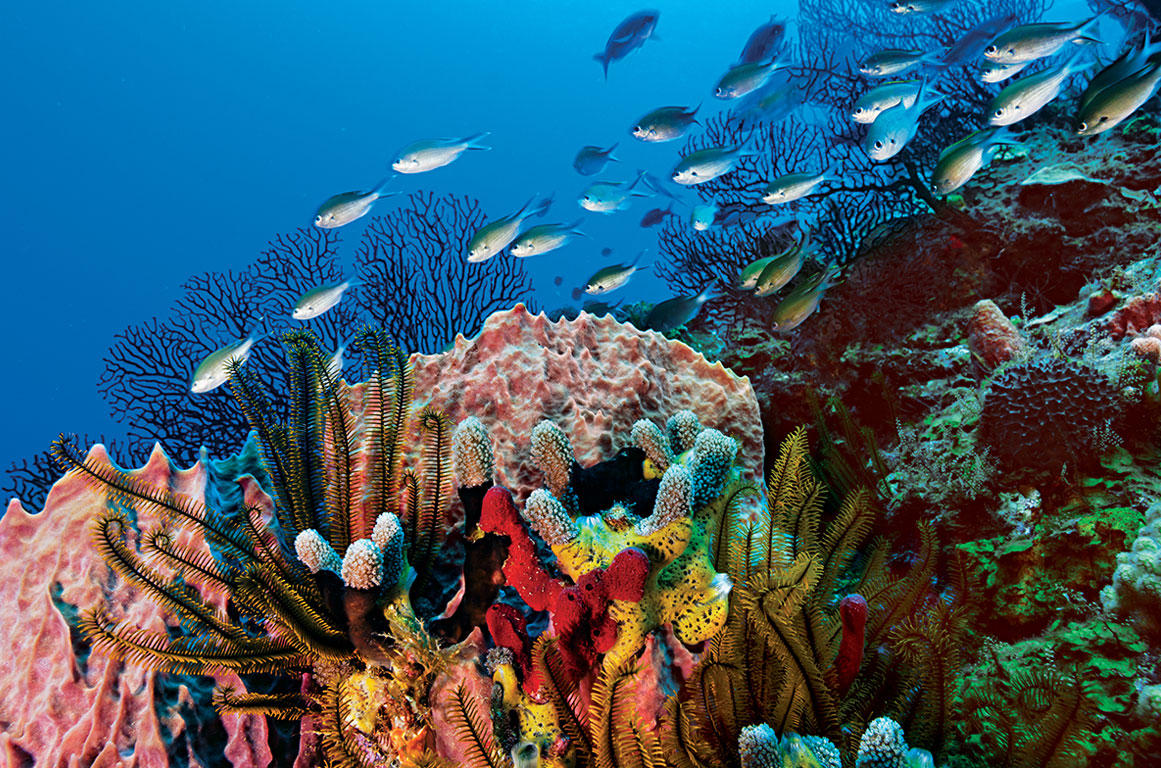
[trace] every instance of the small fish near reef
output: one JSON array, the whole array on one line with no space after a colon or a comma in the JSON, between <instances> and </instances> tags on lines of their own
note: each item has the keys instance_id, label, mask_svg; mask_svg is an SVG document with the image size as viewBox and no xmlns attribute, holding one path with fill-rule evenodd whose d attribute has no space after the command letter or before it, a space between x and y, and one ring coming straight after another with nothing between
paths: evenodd
<instances>
[{"instance_id":1,"label":"small fish near reef","mask_svg":"<svg viewBox=\"0 0 1161 768\"><path fill-rule=\"evenodd\" d=\"M902 81L891 81L872 88L861 96L855 103L852 109L852 117L856 123L872 124L882 112L901 103L906 107L912 106L922 86L922 81L917 79ZM929 88L930 94L935 92Z\"/></svg>"},{"instance_id":2,"label":"small fish near reef","mask_svg":"<svg viewBox=\"0 0 1161 768\"><path fill-rule=\"evenodd\" d=\"M986 47L997 35L1017 22L1020 18L1015 14L1009 13L993 17L982 22L958 37L948 50L938 60L938 66L947 66L962 63L979 58L983 53Z\"/></svg>"},{"instance_id":3,"label":"small fish near reef","mask_svg":"<svg viewBox=\"0 0 1161 768\"><path fill-rule=\"evenodd\" d=\"M622 59L641 47L654 34L659 18L659 12L655 10L644 10L631 15L618 24L607 40L605 48L602 52L594 55L593 59L602 64L605 78L607 81L609 64L613 61Z\"/></svg>"},{"instance_id":4,"label":"small fish near reef","mask_svg":"<svg viewBox=\"0 0 1161 768\"><path fill-rule=\"evenodd\" d=\"M428 172L448 165L456 160L467 150L478 150L487 151L492 149L479 143L490 134L484 132L462 139L430 139L413 142L400 151L392 164L392 168L398 173L411 174Z\"/></svg>"},{"instance_id":5,"label":"small fish near reef","mask_svg":"<svg viewBox=\"0 0 1161 768\"><path fill-rule=\"evenodd\" d=\"M776 58L782 47L786 31L786 23L771 15L769 21L761 25L752 32L745 45L739 58L739 64L757 63L771 60Z\"/></svg>"},{"instance_id":6,"label":"small fish near reef","mask_svg":"<svg viewBox=\"0 0 1161 768\"><path fill-rule=\"evenodd\" d=\"M639 119L631 130L632 135L641 141L653 143L667 142L681 138L689 131L691 125L697 122L696 114L700 106L689 108L677 106L662 107L648 113Z\"/></svg>"},{"instance_id":7,"label":"small fish near reef","mask_svg":"<svg viewBox=\"0 0 1161 768\"><path fill-rule=\"evenodd\" d=\"M984 55L988 60L1002 64L1012 64L1028 62L1054 54L1069 43L1082 44L1100 44L1100 41L1089 34L1101 17L1099 14L1086 21L1078 24L1060 23L1035 23L1018 26L1000 35L984 50Z\"/></svg>"},{"instance_id":8,"label":"small fish near reef","mask_svg":"<svg viewBox=\"0 0 1161 768\"><path fill-rule=\"evenodd\" d=\"M974 132L944 149L939 156L932 177L932 187L935 194L945 195L960 189L980 170L988 165L998 148L1003 144L1020 145L1019 141L1008 136L1000 126Z\"/></svg>"},{"instance_id":9,"label":"small fish near reef","mask_svg":"<svg viewBox=\"0 0 1161 768\"><path fill-rule=\"evenodd\" d=\"M691 209L690 223L694 230L699 231L704 231L710 228L713 224L716 218L718 211L718 206L716 200L705 203L696 205Z\"/></svg>"},{"instance_id":10,"label":"small fish near reef","mask_svg":"<svg viewBox=\"0 0 1161 768\"><path fill-rule=\"evenodd\" d=\"M992 126L1007 126L1028 118L1035 114L1059 95L1066 80L1073 74L1090 66L1089 62L1082 65L1074 55L1070 60L1058 66L1050 68L1020 79L1008 85L995 97L989 108L988 121Z\"/></svg>"},{"instance_id":11,"label":"small fish near reef","mask_svg":"<svg viewBox=\"0 0 1161 768\"><path fill-rule=\"evenodd\" d=\"M247 337L230 342L205 357L195 369L191 377L190 392L197 394L207 393L221 386L230 379L230 361L236 361L240 364L246 362L255 343L266 335L258 333L260 326L256 326Z\"/></svg>"},{"instance_id":12,"label":"small fish near reef","mask_svg":"<svg viewBox=\"0 0 1161 768\"><path fill-rule=\"evenodd\" d=\"M807 239L800 243L796 243L781 254L768 261L756 279L754 284L755 296L762 297L773 295L793 280L801 270L807 256L812 254L814 250Z\"/></svg>"},{"instance_id":13,"label":"small fish near reef","mask_svg":"<svg viewBox=\"0 0 1161 768\"><path fill-rule=\"evenodd\" d=\"M589 176L597 174L604 170L609 162L618 162L617 158L613 157L612 152L619 146L615 143L606 149L597 146L589 145L582 147L574 158L573 167L581 175Z\"/></svg>"},{"instance_id":14,"label":"small fish near reef","mask_svg":"<svg viewBox=\"0 0 1161 768\"><path fill-rule=\"evenodd\" d=\"M724 146L714 146L692 152L681 160L672 171L672 180L676 183L689 186L705 183L733 171L738 159L756 154L757 153L738 145L728 145Z\"/></svg>"},{"instance_id":15,"label":"small fish near reef","mask_svg":"<svg viewBox=\"0 0 1161 768\"><path fill-rule=\"evenodd\" d=\"M636 187L643 177L639 176L633 183L620 182L597 182L589 186L578 200L578 204L587 211L598 213L608 214L618 211L626 210L634 197L652 197L653 193L640 191Z\"/></svg>"},{"instance_id":16,"label":"small fish near reef","mask_svg":"<svg viewBox=\"0 0 1161 768\"><path fill-rule=\"evenodd\" d=\"M293 306L291 315L294 319L303 321L316 318L320 316L338 304L342 299L345 292L352 287L362 285L362 282L349 280L319 286L305 292Z\"/></svg>"},{"instance_id":17,"label":"small fish near reef","mask_svg":"<svg viewBox=\"0 0 1161 768\"><path fill-rule=\"evenodd\" d=\"M859 72L872 77L886 77L899 74L926 62L934 61L936 54L916 49L887 49L872 54L859 64Z\"/></svg>"},{"instance_id":18,"label":"small fish near reef","mask_svg":"<svg viewBox=\"0 0 1161 768\"><path fill-rule=\"evenodd\" d=\"M388 177L372 190L363 192L344 192L329 198L318 208L313 225L323 229L330 229L344 226L366 215L377 200L397 194L397 192L386 193L385 188L392 178Z\"/></svg>"},{"instance_id":19,"label":"small fish near reef","mask_svg":"<svg viewBox=\"0 0 1161 768\"><path fill-rule=\"evenodd\" d=\"M909 108L901 103L882 112L871 125L865 138L864 147L869 157L877 162L885 162L897 155L916 134L919 119L923 112L944 98L941 94L930 92L925 81L922 85L914 103Z\"/></svg>"},{"instance_id":20,"label":"small fish near reef","mask_svg":"<svg viewBox=\"0 0 1161 768\"><path fill-rule=\"evenodd\" d=\"M548 224L533 226L519 236L512 244L510 250L513 256L524 258L547 253L560 248L566 244L575 236L585 236L578 228L583 221L578 220L568 224Z\"/></svg>"},{"instance_id":21,"label":"small fish near reef","mask_svg":"<svg viewBox=\"0 0 1161 768\"><path fill-rule=\"evenodd\" d=\"M834 284L832 280L837 276L837 269L833 268L793 290L775 309L772 320L772 329L779 332L787 332L795 329L807 320L818 308L825 291Z\"/></svg>"},{"instance_id":22,"label":"small fish near reef","mask_svg":"<svg viewBox=\"0 0 1161 768\"><path fill-rule=\"evenodd\" d=\"M900 15L923 14L936 14L944 12L956 4L959 0L893 0L889 6L889 11Z\"/></svg>"},{"instance_id":23,"label":"small fish near reef","mask_svg":"<svg viewBox=\"0 0 1161 768\"><path fill-rule=\"evenodd\" d=\"M838 179L837 172L829 170L818 174L786 174L771 181L764 190L762 201L770 205L778 205L801 199L814 193L824 182Z\"/></svg>"},{"instance_id":24,"label":"small fish near reef","mask_svg":"<svg viewBox=\"0 0 1161 768\"><path fill-rule=\"evenodd\" d=\"M764 87L776 70L787 66L787 62L777 61L740 64L733 67L719 80L714 92L714 96L719 99L728 100L738 99Z\"/></svg>"},{"instance_id":25,"label":"small fish near reef","mask_svg":"<svg viewBox=\"0 0 1161 768\"><path fill-rule=\"evenodd\" d=\"M712 283L698 294L693 296L678 296L661 302L655 305L647 316L645 323L649 329L661 333L667 333L681 326L686 325L696 317L705 303L716 296L716 283Z\"/></svg>"},{"instance_id":26,"label":"small fish near reef","mask_svg":"<svg viewBox=\"0 0 1161 768\"><path fill-rule=\"evenodd\" d=\"M1161 53L1154 53L1143 67L1120 80L1101 89L1090 97L1082 108L1076 128L1077 134L1083 136L1097 135L1115 127L1133 114L1156 94L1161 86Z\"/></svg>"},{"instance_id":27,"label":"small fish near reef","mask_svg":"<svg viewBox=\"0 0 1161 768\"><path fill-rule=\"evenodd\" d=\"M592 275L587 282L583 292L593 295L601 294L610 292L626 285L634 273L640 268L639 264L646 251L642 251L631 264L625 265L618 264L602 268Z\"/></svg>"},{"instance_id":28,"label":"small fish near reef","mask_svg":"<svg viewBox=\"0 0 1161 768\"><path fill-rule=\"evenodd\" d=\"M643 229L655 226L663 222L666 217L676 215L673 209L673 204L671 203L668 208L664 209L658 208L651 209L645 213L641 220L640 225Z\"/></svg>"},{"instance_id":29,"label":"small fish near reef","mask_svg":"<svg viewBox=\"0 0 1161 768\"><path fill-rule=\"evenodd\" d=\"M531 199L518 211L511 215L486 224L474 233L468 244L467 260L474 263L486 260L501 252L517 238L522 222L531 216L545 216L552 203L553 198L549 197L534 206L535 198Z\"/></svg>"}]
</instances>

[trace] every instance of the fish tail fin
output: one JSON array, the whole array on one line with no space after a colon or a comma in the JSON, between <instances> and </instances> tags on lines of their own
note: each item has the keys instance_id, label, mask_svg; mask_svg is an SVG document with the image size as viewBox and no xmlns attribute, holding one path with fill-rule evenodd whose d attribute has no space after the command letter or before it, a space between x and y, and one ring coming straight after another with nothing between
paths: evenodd
<instances>
[{"instance_id":1,"label":"fish tail fin","mask_svg":"<svg viewBox=\"0 0 1161 768\"><path fill-rule=\"evenodd\" d=\"M383 179L373 188L373 192L381 198L397 194L399 194L399 192L386 193L386 188L395 177L398 174L392 173Z\"/></svg>"},{"instance_id":2,"label":"fish tail fin","mask_svg":"<svg viewBox=\"0 0 1161 768\"><path fill-rule=\"evenodd\" d=\"M1105 42L1097 38L1090 35L1081 35L1071 40L1072 43L1078 45L1105 45Z\"/></svg>"},{"instance_id":3,"label":"fish tail fin","mask_svg":"<svg viewBox=\"0 0 1161 768\"><path fill-rule=\"evenodd\" d=\"M603 68L604 78L607 83L608 70L610 59L606 52L594 54L593 59L601 63Z\"/></svg>"},{"instance_id":4,"label":"fish tail fin","mask_svg":"<svg viewBox=\"0 0 1161 768\"><path fill-rule=\"evenodd\" d=\"M540 217L545 216L553 203L554 199L553 194L549 194L543 201L537 204L535 208L531 211L529 215L534 215Z\"/></svg>"},{"instance_id":5,"label":"fish tail fin","mask_svg":"<svg viewBox=\"0 0 1161 768\"><path fill-rule=\"evenodd\" d=\"M619 146L619 142L617 142L612 145L609 148L605 153L607 159L616 162L620 162L619 158L614 157L612 153Z\"/></svg>"},{"instance_id":6,"label":"fish tail fin","mask_svg":"<svg viewBox=\"0 0 1161 768\"><path fill-rule=\"evenodd\" d=\"M490 151L492 148L479 143L489 136L490 132L486 131L475 134L464 139L465 144L467 149L473 150Z\"/></svg>"},{"instance_id":7,"label":"fish tail fin","mask_svg":"<svg viewBox=\"0 0 1161 768\"><path fill-rule=\"evenodd\" d=\"M696 124L701 125L700 121L697 120L696 116L698 112L701 108L705 102L699 102L697 106L687 113L691 118L692 122Z\"/></svg>"},{"instance_id":8,"label":"fish tail fin","mask_svg":"<svg viewBox=\"0 0 1161 768\"><path fill-rule=\"evenodd\" d=\"M565 229L574 235L579 236L588 237L588 235L578 229L584 222L584 218L582 218L565 225Z\"/></svg>"}]
</instances>

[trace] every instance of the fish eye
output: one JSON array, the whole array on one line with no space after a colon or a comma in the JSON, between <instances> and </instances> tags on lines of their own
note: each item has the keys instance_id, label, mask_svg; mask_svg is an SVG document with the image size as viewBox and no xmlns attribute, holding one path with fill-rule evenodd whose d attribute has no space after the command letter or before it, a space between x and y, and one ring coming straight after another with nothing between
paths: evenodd
<instances>
[{"instance_id":1,"label":"fish eye","mask_svg":"<svg viewBox=\"0 0 1161 768\"><path fill-rule=\"evenodd\" d=\"M1082 132L1086 130L1087 130L1087 123L1083 122L1081 122L1078 126L1078 131Z\"/></svg>"},{"instance_id":2,"label":"fish eye","mask_svg":"<svg viewBox=\"0 0 1161 768\"><path fill-rule=\"evenodd\" d=\"M990 45L985 51L986 54L992 54L996 53L998 49L995 45Z\"/></svg>"},{"instance_id":3,"label":"fish eye","mask_svg":"<svg viewBox=\"0 0 1161 768\"><path fill-rule=\"evenodd\" d=\"M993 112L995 117L1000 117L1002 116L1004 112L1002 108L1001 109L997 109Z\"/></svg>"},{"instance_id":4,"label":"fish eye","mask_svg":"<svg viewBox=\"0 0 1161 768\"><path fill-rule=\"evenodd\" d=\"M882 149L884 145L882 141L877 140L874 145L876 149Z\"/></svg>"}]
</instances>

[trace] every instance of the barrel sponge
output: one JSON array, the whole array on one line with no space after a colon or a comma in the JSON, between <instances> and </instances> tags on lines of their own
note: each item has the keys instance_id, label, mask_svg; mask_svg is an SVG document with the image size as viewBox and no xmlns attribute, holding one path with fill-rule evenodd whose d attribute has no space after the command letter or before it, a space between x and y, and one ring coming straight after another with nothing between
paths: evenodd
<instances>
[{"instance_id":1,"label":"barrel sponge","mask_svg":"<svg viewBox=\"0 0 1161 768\"><path fill-rule=\"evenodd\" d=\"M674 521L691 515L694 497L693 474L682 465L673 465L666 470L661 480L657 493L652 514L637 524L637 532L643 536L648 536L661 530Z\"/></svg>"},{"instance_id":2,"label":"barrel sponge","mask_svg":"<svg viewBox=\"0 0 1161 768\"><path fill-rule=\"evenodd\" d=\"M634 444L644 452L658 472L665 472L673 462L674 456L669 441L656 424L646 419L640 419L633 424L631 435Z\"/></svg>"},{"instance_id":3,"label":"barrel sponge","mask_svg":"<svg viewBox=\"0 0 1161 768\"><path fill-rule=\"evenodd\" d=\"M1150 506L1146 513L1146 522L1139 531L1129 551L1118 554L1112 582L1101 591L1101 601L1106 610L1134 621L1142 633L1161 638L1161 501Z\"/></svg>"},{"instance_id":4,"label":"barrel sponge","mask_svg":"<svg viewBox=\"0 0 1161 768\"><path fill-rule=\"evenodd\" d=\"M487 429L478 417L470 416L459 423L453 434L453 462L457 487L476 487L492 481L494 469L493 453Z\"/></svg>"},{"instance_id":5,"label":"barrel sponge","mask_svg":"<svg viewBox=\"0 0 1161 768\"><path fill-rule=\"evenodd\" d=\"M524 506L524 517L540 537L551 547L563 546L576 538L577 532L576 526L564 506L549 490L537 489L529 497Z\"/></svg>"},{"instance_id":6,"label":"barrel sponge","mask_svg":"<svg viewBox=\"0 0 1161 768\"><path fill-rule=\"evenodd\" d=\"M354 542L348 547L342 562L341 575L345 585L350 588L363 590L372 589L381 585L383 581L383 555L378 546L371 539L361 539Z\"/></svg>"},{"instance_id":7,"label":"barrel sponge","mask_svg":"<svg viewBox=\"0 0 1161 768\"><path fill-rule=\"evenodd\" d=\"M695 509L703 507L721 494L723 484L733 464L738 452L738 442L715 429L705 429L698 434L694 442L692 459L693 481L693 505Z\"/></svg>"},{"instance_id":8,"label":"barrel sponge","mask_svg":"<svg viewBox=\"0 0 1161 768\"><path fill-rule=\"evenodd\" d=\"M856 768L904 768L909 750L902 727L893 719L886 717L879 717L869 724L860 741L856 759Z\"/></svg>"},{"instance_id":9,"label":"barrel sponge","mask_svg":"<svg viewBox=\"0 0 1161 768\"><path fill-rule=\"evenodd\" d=\"M667 421L667 429L670 445L674 452L680 454L692 448L696 439L702 428L697 416L691 410L682 410L673 414Z\"/></svg>"},{"instance_id":10,"label":"barrel sponge","mask_svg":"<svg viewBox=\"0 0 1161 768\"><path fill-rule=\"evenodd\" d=\"M342 567L342 560L331 546L316 529L305 529L299 533L295 540L295 548L298 559L315 575L323 569L339 575Z\"/></svg>"},{"instance_id":11,"label":"barrel sponge","mask_svg":"<svg viewBox=\"0 0 1161 768\"><path fill-rule=\"evenodd\" d=\"M743 768L781 768L782 763L777 736L772 727L765 723L745 726L739 736L739 751Z\"/></svg>"},{"instance_id":12,"label":"barrel sponge","mask_svg":"<svg viewBox=\"0 0 1161 768\"><path fill-rule=\"evenodd\" d=\"M544 419L534 427L531 434L531 456L534 462L545 475L546 486L557 498L563 498L569 485L571 469L574 459L572 448L568 438L560 428L550 421Z\"/></svg>"},{"instance_id":13,"label":"barrel sponge","mask_svg":"<svg viewBox=\"0 0 1161 768\"><path fill-rule=\"evenodd\" d=\"M1055 358L1040 359L1012 365L993 378L985 398L981 418L981 444L989 448L1004 469L1028 468L1057 472L1065 464L1073 464L1091 454L1095 434L1117 416L1120 410L1119 395L1107 378L1098 370L1067 360Z\"/></svg>"},{"instance_id":14,"label":"barrel sponge","mask_svg":"<svg viewBox=\"0 0 1161 768\"><path fill-rule=\"evenodd\" d=\"M404 570L405 557L404 552L404 536L399 519L395 513L386 512L379 515L375 523L372 534L372 540L382 553L383 583L388 584L393 584L397 583Z\"/></svg>"}]
</instances>

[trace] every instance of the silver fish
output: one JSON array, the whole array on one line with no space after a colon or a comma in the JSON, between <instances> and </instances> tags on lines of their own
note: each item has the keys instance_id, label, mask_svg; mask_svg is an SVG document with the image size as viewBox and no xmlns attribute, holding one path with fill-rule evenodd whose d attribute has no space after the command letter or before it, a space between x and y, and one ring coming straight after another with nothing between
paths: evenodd
<instances>
[{"instance_id":1,"label":"silver fish","mask_svg":"<svg viewBox=\"0 0 1161 768\"><path fill-rule=\"evenodd\" d=\"M779 332L787 332L797 328L816 311L826 290L833 285L832 279L837 276L837 269L832 268L819 277L806 283L792 291L774 310L772 321L772 329Z\"/></svg>"},{"instance_id":2,"label":"silver fish","mask_svg":"<svg viewBox=\"0 0 1161 768\"><path fill-rule=\"evenodd\" d=\"M1103 89L1092 98L1081 111L1077 127L1077 134L1087 136L1100 134L1114 127L1129 117L1156 94L1161 84L1161 54L1150 58L1150 63L1138 71Z\"/></svg>"},{"instance_id":3,"label":"silver fish","mask_svg":"<svg viewBox=\"0 0 1161 768\"><path fill-rule=\"evenodd\" d=\"M335 380L339 379L345 366L344 355L347 348L347 340L339 344L327 361L326 366L327 373L331 380Z\"/></svg>"},{"instance_id":4,"label":"silver fish","mask_svg":"<svg viewBox=\"0 0 1161 768\"><path fill-rule=\"evenodd\" d=\"M190 392L197 394L206 393L219 387L230 379L230 363L235 360L240 364L247 360L254 344L263 337L256 326L247 337L233 341L219 348L205 357L196 368L191 377Z\"/></svg>"},{"instance_id":5,"label":"silver fish","mask_svg":"<svg viewBox=\"0 0 1161 768\"><path fill-rule=\"evenodd\" d=\"M655 10L648 10L633 14L620 22L609 37L603 52L593 55L594 59L602 64L606 81L610 62L622 59L642 46L654 33L659 17L659 12Z\"/></svg>"},{"instance_id":6,"label":"silver fish","mask_svg":"<svg viewBox=\"0 0 1161 768\"><path fill-rule=\"evenodd\" d=\"M923 82L916 79L903 81L891 81L875 87L863 94L855 103L852 109L852 118L857 122L865 124L873 123L880 113L900 103L907 107L913 104Z\"/></svg>"},{"instance_id":7,"label":"silver fish","mask_svg":"<svg viewBox=\"0 0 1161 768\"><path fill-rule=\"evenodd\" d=\"M958 37L955 43L938 58L939 66L945 66L964 63L969 60L973 60L981 56L987 44L999 34L1017 21L1019 17L1013 13L1008 13L985 20Z\"/></svg>"},{"instance_id":8,"label":"silver fish","mask_svg":"<svg viewBox=\"0 0 1161 768\"><path fill-rule=\"evenodd\" d=\"M1088 84L1078 106L1081 111L1105 88L1120 81L1144 68L1147 64L1149 58L1161 52L1161 44L1151 43L1149 31L1146 29L1141 46L1128 46L1119 57L1095 75Z\"/></svg>"},{"instance_id":9,"label":"silver fish","mask_svg":"<svg viewBox=\"0 0 1161 768\"><path fill-rule=\"evenodd\" d=\"M641 191L636 189L636 185L643 177L639 176L633 183L617 182L597 182L589 186L578 200L578 204L583 208L592 212L607 214L627 209L633 197L652 197L651 193Z\"/></svg>"},{"instance_id":10,"label":"silver fish","mask_svg":"<svg viewBox=\"0 0 1161 768\"><path fill-rule=\"evenodd\" d=\"M728 100L739 98L755 91L764 86L776 70L787 66L786 62L777 61L738 64L733 67L720 79L715 89L714 96L719 99Z\"/></svg>"},{"instance_id":11,"label":"silver fish","mask_svg":"<svg viewBox=\"0 0 1161 768\"><path fill-rule=\"evenodd\" d=\"M957 190L966 184L974 174L989 163L999 146L1005 144L1020 144L998 127L994 127L974 132L944 149L939 157L932 175L933 193L945 195Z\"/></svg>"},{"instance_id":12,"label":"silver fish","mask_svg":"<svg viewBox=\"0 0 1161 768\"><path fill-rule=\"evenodd\" d=\"M986 60L981 63L981 71L980 78L983 83L997 83L1013 77L1030 64L1032 62L1025 62L1014 64L1000 64Z\"/></svg>"},{"instance_id":13,"label":"silver fish","mask_svg":"<svg viewBox=\"0 0 1161 768\"><path fill-rule=\"evenodd\" d=\"M1087 34L1101 17L1102 13L1080 24L1058 23L1037 23L1018 26L1000 35L984 50L984 56L991 61L1003 64L1012 64L1028 62L1054 54L1069 42L1078 43L1101 43Z\"/></svg>"},{"instance_id":14,"label":"silver fish","mask_svg":"<svg viewBox=\"0 0 1161 768\"><path fill-rule=\"evenodd\" d=\"M859 65L859 71L866 75L874 77L886 77L904 72L925 62L933 60L934 54L925 52L919 49L887 49L872 54Z\"/></svg>"},{"instance_id":15,"label":"silver fish","mask_svg":"<svg viewBox=\"0 0 1161 768\"><path fill-rule=\"evenodd\" d=\"M772 16L769 21L755 29L748 39L739 58L739 63L743 64L767 61L775 58L781 49L786 30L786 23Z\"/></svg>"},{"instance_id":16,"label":"silver fish","mask_svg":"<svg viewBox=\"0 0 1161 768\"><path fill-rule=\"evenodd\" d=\"M592 295L603 294L621 287L627 284L634 273L640 268L639 263L645 252L643 250L632 263L625 265L614 265L602 268L592 275L586 283L585 292Z\"/></svg>"},{"instance_id":17,"label":"silver fish","mask_svg":"<svg viewBox=\"0 0 1161 768\"><path fill-rule=\"evenodd\" d=\"M893 0L888 7L891 12L902 15L919 14L934 14L944 12L959 0Z\"/></svg>"},{"instance_id":18,"label":"silver fish","mask_svg":"<svg viewBox=\"0 0 1161 768\"><path fill-rule=\"evenodd\" d=\"M695 185L705 183L734 170L735 164L739 158L756 154L738 145L708 147L691 153L678 162L672 173L672 180L676 183L684 185Z\"/></svg>"},{"instance_id":19,"label":"silver fish","mask_svg":"<svg viewBox=\"0 0 1161 768\"><path fill-rule=\"evenodd\" d=\"M573 166L576 171L582 175L589 176L602 172L609 161L619 161L611 155L618 145L615 143L606 149L591 145L586 145L580 149L574 159Z\"/></svg>"},{"instance_id":20,"label":"silver fish","mask_svg":"<svg viewBox=\"0 0 1161 768\"><path fill-rule=\"evenodd\" d=\"M771 256L758 259L752 262L742 269L738 276L736 283L736 287L742 290L749 290L754 288L757 283L759 277L767 264L778 258L783 254L776 254Z\"/></svg>"},{"instance_id":21,"label":"silver fish","mask_svg":"<svg viewBox=\"0 0 1161 768\"><path fill-rule=\"evenodd\" d=\"M689 108L677 106L662 107L650 112L639 119L631 131L633 136L641 141L661 143L678 139L687 133L691 125L697 122L696 114L700 106Z\"/></svg>"},{"instance_id":22,"label":"silver fish","mask_svg":"<svg viewBox=\"0 0 1161 768\"><path fill-rule=\"evenodd\" d=\"M511 245L511 252L514 257L526 257L543 254L563 247L573 236L584 235L577 228L582 222L578 220L569 224L547 224L534 226L521 234Z\"/></svg>"},{"instance_id":23,"label":"silver fish","mask_svg":"<svg viewBox=\"0 0 1161 768\"><path fill-rule=\"evenodd\" d=\"M393 162L392 167L397 173L410 174L427 172L448 165L456 160L465 150L490 150L491 148L478 143L490 134L483 132L466 138L458 139L429 139L413 142L401 150Z\"/></svg>"},{"instance_id":24,"label":"silver fish","mask_svg":"<svg viewBox=\"0 0 1161 768\"><path fill-rule=\"evenodd\" d=\"M1069 61L1015 81L1004 88L995 98L989 107L988 122L994 126L1004 126L1013 124L1032 116L1058 96L1065 81L1074 73L1091 65L1079 65L1075 56Z\"/></svg>"},{"instance_id":25,"label":"silver fish","mask_svg":"<svg viewBox=\"0 0 1161 768\"><path fill-rule=\"evenodd\" d=\"M363 192L346 192L328 198L318 209L314 222L315 226L325 229L337 228L350 223L366 215L377 200L397 194L396 192L386 193L384 189L392 177L387 177L374 190Z\"/></svg>"},{"instance_id":26,"label":"silver fish","mask_svg":"<svg viewBox=\"0 0 1161 768\"><path fill-rule=\"evenodd\" d=\"M661 302L655 305L647 317L645 323L648 328L659 333L666 333L674 329L687 324L695 318L704 304L715 296L716 283L712 283L698 294L693 296L678 296Z\"/></svg>"},{"instance_id":27,"label":"silver fish","mask_svg":"<svg viewBox=\"0 0 1161 768\"><path fill-rule=\"evenodd\" d=\"M708 203L699 204L694 206L691 211L690 223L693 228L698 231L704 231L711 227L714 222L718 209L716 200Z\"/></svg>"},{"instance_id":28,"label":"silver fish","mask_svg":"<svg viewBox=\"0 0 1161 768\"><path fill-rule=\"evenodd\" d=\"M912 106L906 107L902 103L883 111L871 125L866 137L864 147L869 157L878 162L886 162L900 152L916 133L919 119L923 112L942 99L941 94L930 94L925 81Z\"/></svg>"},{"instance_id":29,"label":"silver fish","mask_svg":"<svg viewBox=\"0 0 1161 768\"><path fill-rule=\"evenodd\" d=\"M790 282L800 271L804 262L804 250L799 248L791 248L782 255L770 261L764 268L755 282L755 296L762 297L774 294Z\"/></svg>"},{"instance_id":30,"label":"silver fish","mask_svg":"<svg viewBox=\"0 0 1161 768\"><path fill-rule=\"evenodd\" d=\"M519 233L520 227L524 220L533 215L544 216L553 202L551 196L533 207L534 198L529 200L520 210L511 215L486 224L475 232L468 243L468 262L480 262L495 256L515 240Z\"/></svg>"},{"instance_id":31,"label":"silver fish","mask_svg":"<svg viewBox=\"0 0 1161 768\"><path fill-rule=\"evenodd\" d=\"M305 292L294 305L292 311L292 317L297 320L307 320L316 318L335 306L340 302L346 290L363 283L356 281L342 281L316 287Z\"/></svg>"},{"instance_id":32,"label":"silver fish","mask_svg":"<svg viewBox=\"0 0 1161 768\"><path fill-rule=\"evenodd\" d=\"M834 171L826 171L819 174L786 174L771 181L765 189L762 200L768 204L775 205L790 202L813 194L819 185L828 180L835 180L837 177Z\"/></svg>"}]
</instances>

